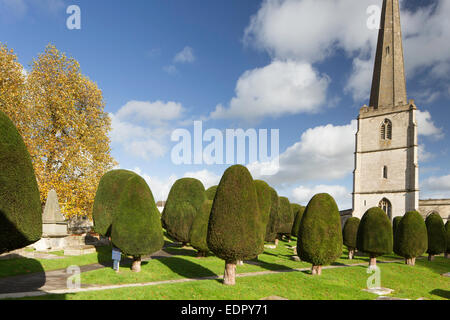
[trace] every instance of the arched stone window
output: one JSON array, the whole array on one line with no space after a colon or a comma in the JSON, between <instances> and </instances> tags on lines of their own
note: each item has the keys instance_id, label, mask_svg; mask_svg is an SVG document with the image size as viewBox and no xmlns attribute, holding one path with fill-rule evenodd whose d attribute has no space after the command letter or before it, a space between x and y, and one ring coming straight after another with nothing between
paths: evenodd
<instances>
[{"instance_id":1,"label":"arched stone window","mask_svg":"<svg viewBox=\"0 0 450 320\"><path fill-rule=\"evenodd\" d=\"M381 131L381 139L384 140L392 140L392 123L389 119L385 119L381 126L380 133Z\"/></svg>"},{"instance_id":2,"label":"arched stone window","mask_svg":"<svg viewBox=\"0 0 450 320\"><path fill-rule=\"evenodd\" d=\"M380 201L379 206L388 216L389 219L392 220L392 207L391 202L387 199L385 198Z\"/></svg>"}]
</instances>

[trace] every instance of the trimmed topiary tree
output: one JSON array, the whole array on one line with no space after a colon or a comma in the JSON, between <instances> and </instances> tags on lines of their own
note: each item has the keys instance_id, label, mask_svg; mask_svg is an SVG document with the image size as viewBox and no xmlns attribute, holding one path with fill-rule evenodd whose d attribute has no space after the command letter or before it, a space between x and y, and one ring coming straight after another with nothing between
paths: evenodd
<instances>
[{"instance_id":1,"label":"trimmed topiary tree","mask_svg":"<svg viewBox=\"0 0 450 320\"><path fill-rule=\"evenodd\" d=\"M214 200L215 194L218 186L213 186L209 188L206 191L206 199L210 200Z\"/></svg>"},{"instance_id":2,"label":"trimmed topiary tree","mask_svg":"<svg viewBox=\"0 0 450 320\"><path fill-rule=\"evenodd\" d=\"M447 221L446 225L445 223L446 235L446 241L447 245L445 254L445 258L449 259L448 258L448 254L450 253L450 232L449 221Z\"/></svg>"},{"instance_id":3,"label":"trimmed topiary tree","mask_svg":"<svg viewBox=\"0 0 450 320\"><path fill-rule=\"evenodd\" d=\"M395 241L396 231L401 220L402 220L402 216L398 216L393 219L392 227L393 231L394 244L393 242L393 250L397 255L397 251L398 251L396 247L397 242Z\"/></svg>"},{"instance_id":4,"label":"trimmed topiary tree","mask_svg":"<svg viewBox=\"0 0 450 320\"><path fill-rule=\"evenodd\" d=\"M261 217L255 185L252 176L246 167L241 165L235 165L228 168L224 173L219 184L212 208L210 216L208 228L207 243L211 251L217 256L225 261L224 284L229 285L235 285L235 273L237 260L254 259L263 249L264 243L265 228L262 228Z\"/></svg>"},{"instance_id":5,"label":"trimmed topiary tree","mask_svg":"<svg viewBox=\"0 0 450 320\"><path fill-rule=\"evenodd\" d=\"M112 214L117 208L123 188L128 179L136 175L134 172L120 169L121 170L112 170L103 175L99 183L96 194L93 206L93 211L92 215L94 224L94 231L106 237L111 237L111 229L113 217Z\"/></svg>"},{"instance_id":6,"label":"trimmed topiary tree","mask_svg":"<svg viewBox=\"0 0 450 320\"><path fill-rule=\"evenodd\" d=\"M331 263L341 256L343 242L342 235L341 220L338 208L334 199L328 194L323 193L315 195L308 204L303 215L298 234L297 251L299 257L302 261L306 261L312 263L312 275L321 275L322 265L327 265Z\"/></svg>"},{"instance_id":7,"label":"trimmed topiary tree","mask_svg":"<svg viewBox=\"0 0 450 320\"><path fill-rule=\"evenodd\" d=\"M203 185L199 180L192 178L182 178L175 182L171 189L161 217L163 224L169 236L175 240L181 242L185 245L189 242L189 235L192 224L196 215L201 209L201 207L206 199L205 190Z\"/></svg>"},{"instance_id":8,"label":"trimmed topiary tree","mask_svg":"<svg viewBox=\"0 0 450 320\"><path fill-rule=\"evenodd\" d=\"M356 245L358 228L360 223L360 219L356 217L352 217L348 219L347 220L344 226L343 233L343 243L348 249L348 256L349 260L352 260L354 256L357 244Z\"/></svg>"},{"instance_id":9,"label":"trimmed topiary tree","mask_svg":"<svg viewBox=\"0 0 450 320\"><path fill-rule=\"evenodd\" d=\"M394 237L394 250L396 254L405 258L406 264L414 266L416 257L421 256L427 250L428 246L427 228L423 218L416 210L405 214L398 225Z\"/></svg>"},{"instance_id":10,"label":"trimmed topiary tree","mask_svg":"<svg viewBox=\"0 0 450 320\"><path fill-rule=\"evenodd\" d=\"M446 233L445 228L442 217L437 213L432 213L427 217L425 222L426 224L428 236L428 247L427 252L429 255L428 260L431 261L434 259L434 255L438 255L445 252L447 248L446 239Z\"/></svg>"},{"instance_id":11,"label":"trimmed topiary tree","mask_svg":"<svg viewBox=\"0 0 450 320\"><path fill-rule=\"evenodd\" d=\"M274 242L276 247L278 243L278 241L277 236L280 222L279 213L279 198L277 193L276 190L271 187L270 188L270 194L271 204L268 225L267 223L266 230L265 241L270 242Z\"/></svg>"},{"instance_id":12,"label":"trimmed topiary tree","mask_svg":"<svg viewBox=\"0 0 450 320\"><path fill-rule=\"evenodd\" d=\"M392 229L393 227L393 234L395 240L396 229L397 230L399 224L403 217L402 216L398 216L393 219Z\"/></svg>"},{"instance_id":13,"label":"trimmed topiary tree","mask_svg":"<svg viewBox=\"0 0 450 320\"><path fill-rule=\"evenodd\" d=\"M195 248L198 252L198 257L205 257L209 251L207 243L207 235L209 219L213 201L211 200L205 200L199 212L195 217L190 231L190 242L193 248Z\"/></svg>"},{"instance_id":14,"label":"trimmed topiary tree","mask_svg":"<svg viewBox=\"0 0 450 320\"><path fill-rule=\"evenodd\" d=\"M369 254L370 258L369 267L376 267L376 257L386 254L391 253L393 249L393 233L391 223L385 212L380 207L373 207L364 214L359 225L357 236L357 249L362 252Z\"/></svg>"},{"instance_id":15,"label":"trimmed topiary tree","mask_svg":"<svg viewBox=\"0 0 450 320\"><path fill-rule=\"evenodd\" d=\"M291 205L288 198L286 197L279 197L279 211L280 223L278 233L280 236L280 239L283 235L289 237L290 239L290 235L294 221Z\"/></svg>"},{"instance_id":16,"label":"trimmed topiary tree","mask_svg":"<svg viewBox=\"0 0 450 320\"><path fill-rule=\"evenodd\" d=\"M151 191L144 179L136 174L128 178L122 186L123 190L120 195L117 207L113 210L112 215L113 218L111 232L111 240L114 246L120 249L126 255L133 257L132 271L137 272L141 271L141 256L151 254L161 249L164 243L162 225L161 227L160 215Z\"/></svg>"},{"instance_id":17,"label":"trimmed topiary tree","mask_svg":"<svg viewBox=\"0 0 450 320\"><path fill-rule=\"evenodd\" d=\"M271 200L271 192L270 187L265 181L259 180L255 180L254 182L258 199L258 203L260 211L261 217L261 223L262 223L261 227L263 230L267 230L267 226L269 222L271 210L272 201ZM264 253L264 247L262 247L262 251L260 253Z\"/></svg>"},{"instance_id":18,"label":"trimmed topiary tree","mask_svg":"<svg viewBox=\"0 0 450 320\"><path fill-rule=\"evenodd\" d=\"M0 111L0 254L6 252L25 247L39 240L42 235L42 208L38 186L30 155L22 138L13 123L4 113Z\"/></svg>"},{"instance_id":19,"label":"trimmed topiary tree","mask_svg":"<svg viewBox=\"0 0 450 320\"><path fill-rule=\"evenodd\" d=\"M294 216L294 221L293 226L291 231L291 235L298 237L298 232L302 217L306 207L296 204L291 204L291 208L293 212Z\"/></svg>"}]
</instances>

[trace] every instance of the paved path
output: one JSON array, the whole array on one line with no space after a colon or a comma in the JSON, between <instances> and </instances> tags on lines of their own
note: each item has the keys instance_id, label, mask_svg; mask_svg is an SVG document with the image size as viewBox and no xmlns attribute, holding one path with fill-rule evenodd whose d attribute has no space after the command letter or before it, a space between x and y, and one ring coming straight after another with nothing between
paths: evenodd
<instances>
[{"instance_id":1,"label":"paved path","mask_svg":"<svg viewBox=\"0 0 450 320\"><path fill-rule=\"evenodd\" d=\"M0 300L4 294L14 294L24 292L36 291L36 290L48 292L56 290L62 290L67 288L67 279L74 274L67 273L67 269L61 269L44 272L41 272L24 275L19 275L10 277L0 278ZM80 266L81 273L100 269L108 267L112 269L112 261L100 264L101 263ZM153 259L157 259L174 256L163 249L149 256L143 258L142 261L148 261ZM131 261L131 259L124 259L123 262ZM89 285L85 285L84 287L92 287Z\"/></svg>"},{"instance_id":2,"label":"paved path","mask_svg":"<svg viewBox=\"0 0 450 320\"><path fill-rule=\"evenodd\" d=\"M93 291L98 291L125 288L142 287L176 283L180 283L207 280L223 279L223 276L214 276L194 278L188 278L172 280L167 280L143 283L139 283L116 285L104 285L106 286L93 285L83 286L78 289L67 289L66 281L68 276L65 272L61 273L61 270L48 272L45 274L54 273L54 282L51 277L48 282L46 281L45 285L38 290L26 291L26 286L20 286L21 290L18 290L7 293L0 293L0 299L32 297L53 294L62 294L86 292ZM292 269L273 271L265 271L255 272L236 274L236 277L246 277L293 272L302 272L311 270L311 268L300 268L296 269ZM328 269L345 268L359 266L367 266L367 263L357 263L359 264L325 266L321 269ZM85 271L81 268L83 273L84 272L106 267L103 265L92 265L88 266L85 266ZM396 260L394 261L389 261L377 262L380 263L394 263L400 260ZM63 283L60 278L65 278ZM0 288L2 285L1 280L0 282Z\"/></svg>"}]
</instances>

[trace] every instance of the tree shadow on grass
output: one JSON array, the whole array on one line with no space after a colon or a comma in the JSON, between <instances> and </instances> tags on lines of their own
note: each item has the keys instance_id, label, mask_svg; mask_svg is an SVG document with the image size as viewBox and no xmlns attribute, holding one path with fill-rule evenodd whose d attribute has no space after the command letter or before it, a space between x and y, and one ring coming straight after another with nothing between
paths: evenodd
<instances>
[{"instance_id":1,"label":"tree shadow on grass","mask_svg":"<svg viewBox=\"0 0 450 320\"><path fill-rule=\"evenodd\" d=\"M430 294L432 294L446 299L450 299L450 291L446 290L439 289L435 289L430 292Z\"/></svg>"},{"instance_id":2,"label":"tree shadow on grass","mask_svg":"<svg viewBox=\"0 0 450 320\"><path fill-rule=\"evenodd\" d=\"M443 274L449 272L450 262L450 260L445 258L444 256L435 256L433 261L428 261L427 257L423 256L419 258L416 258L416 265L418 265L429 269L434 272L439 274Z\"/></svg>"},{"instance_id":3,"label":"tree shadow on grass","mask_svg":"<svg viewBox=\"0 0 450 320\"><path fill-rule=\"evenodd\" d=\"M252 259L254 260L245 261L247 264L259 266L267 270L272 271L281 271L294 270L294 269L285 265L272 263L263 261L262 260Z\"/></svg>"},{"instance_id":4,"label":"tree shadow on grass","mask_svg":"<svg viewBox=\"0 0 450 320\"><path fill-rule=\"evenodd\" d=\"M0 295L11 294L15 294L25 292L32 292L40 294L41 288L45 286L47 280L44 268L39 261L31 258L18 258L13 259L7 259L0 261L0 275L3 273L4 277L0 278ZM0 209L0 231L1 235L0 240L0 253L16 249L32 244L28 238L12 223L9 220L4 213ZM19 275L12 275L15 271ZM7 298L6 296L2 296L1 299Z\"/></svg>"},{"instance_id":5,"label":"tree shadow on grass","mask_svg":"<svg viewBox=\"0 0 450 320\"><path fill-rule=\"evenodd\" d=\"M175 257L160 259L159 261L166 266L179 275L186 278L197 278L210 277L217 276L217 274L210 270L198 264L192 262L188 260Z\"/></svg>"}]
</instances>

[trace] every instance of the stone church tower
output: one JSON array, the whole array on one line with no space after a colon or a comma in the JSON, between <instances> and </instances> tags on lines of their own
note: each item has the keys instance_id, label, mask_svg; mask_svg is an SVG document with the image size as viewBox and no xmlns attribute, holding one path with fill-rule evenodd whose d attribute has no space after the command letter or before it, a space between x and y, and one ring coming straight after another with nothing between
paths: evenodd
<instances>
[{"instance_id":1,"label":"stone church tower","mask_svg":"<svg viewBox=\"0 0 450 320\"><path fill-rule=\"evenodd\" d=\"M399 0L384 0L380 24L370 100L370 106L364 106L360 111L358 118L358 128L356 139L353 203L353 216L361 218L368 208L379 206L384 210L391 220L397 216L402 216L408 211L419 209L419 187L418 150L416 114L417 108L412 100L407 100L401 27L400 20Z\"/></svg>"}]
</instances>

